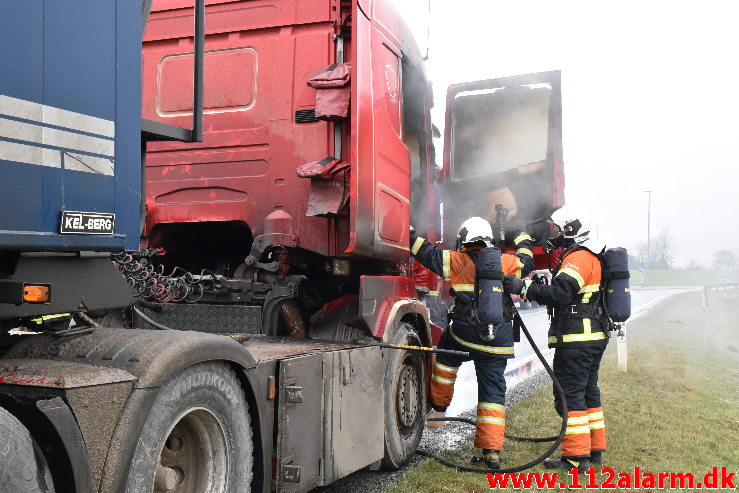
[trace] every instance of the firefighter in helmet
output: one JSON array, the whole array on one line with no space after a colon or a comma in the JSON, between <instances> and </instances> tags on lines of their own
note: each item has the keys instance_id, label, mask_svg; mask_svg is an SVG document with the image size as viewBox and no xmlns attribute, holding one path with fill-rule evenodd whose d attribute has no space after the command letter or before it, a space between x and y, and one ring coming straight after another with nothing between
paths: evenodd
<instances>
[{"instance_id":1,"label":"firefighter in helmet","mask_svg":"<svg viewBox=\"0 0 739 493\"><path fill-rule=\"evenodd\" d=\"M552 469L577 469L583 472L590 467L590 462L602 464L602 454L606 449L606 435L598 379L599 366L608 341L608 326L600 299L603 295L601 285L602 270L600 261L593 252L580 245L587 240L589 231L585 231L579 220L567 222L557 237L549 241L554 246L563 248L558 267L553 272L551 284L539 284L529 280L523 281L512 276L505 276L503 282L505 291L512 294L519 294L525 301L535 301L547 306L551 317L551 323L548 335L549 347L555 349L553 370L564 392L568 410L566 431L562 442L561 459L546 459L545 466ZM555 409L562 416L562 406L555 391Z\"/></svg>"},{"instance_id":2,"label":"firefighter in helmet","mask_svg":"<svg viewBox=\"0 0 739 493\"><path fill-rule=\"evenodd\" d=\"M450 313L450 324L442 334L438 348L469 352L469 359L439 354L432 370L430 398L436 416L443 416L451 401L458 370L464 361L473 360L478 382L478 399L476 429L474 446L482 449L482 455L474 460L483 462L490 468L500 468L499 456L504 440L505 411L504 402L506 387L504 372L508 359L514 356L514 340L512 324L512 306L507 311L506 320L498 328L494 339L485 338L480 329L471 322L470 312L475 298L475 263L480 249L493 244L493 233L489 222L479 217L473 217L463 222L457 234L457 251L439 249L411 230L410 242L412 255L424 266L451 283L450 293L455 297L455 304ZM528 274L534 266L532 249L533 239L524 232L515 235L516 254L502 254L502 271L517 279Z\"/></svg>"}]
</instances>

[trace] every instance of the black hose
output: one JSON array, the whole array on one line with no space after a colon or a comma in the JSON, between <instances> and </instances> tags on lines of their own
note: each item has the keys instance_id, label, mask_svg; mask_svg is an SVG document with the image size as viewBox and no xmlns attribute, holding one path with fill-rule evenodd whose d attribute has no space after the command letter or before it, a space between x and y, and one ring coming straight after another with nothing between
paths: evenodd
<instances>
[{"instance_id":1,"label":"black hose","mask_svg":"<svg viewBox=\"0 0 739 493\"><path fill-rule=\"evenodd\" d=\"M159 323L146 315L140 309L133 305L133 311L147 323L153 326L158 329L163 330L172 330L171 328Z\"/></svg>"},{"instance_id":2,"label":"black hose","mask_svg":"<svg viewBox=\"0 0 739 493\"><path fill-rule=\"evenodd\" d=\"M568 410L563 389L554 374L550 366L538 348L520 316L518 310L514 308L514 319L519 322L528 341L552 380L562 405L562 421L559 433L556 437L537 438L515 437L506 435L506 437L516 440L531 442L542 442L555 441L545 452L535 459L522 465L509 468L491 469L482 469L470 467L450 462L427 451L417 450L416 454L426 457L431 458L444 465L462 472L486 473L514 473L528 469L537 465L553 454L562 442L567 426L567 420ZM471 419L452 417L447 418L430 418L429 421L455 421L475 424Z\"/></svg>"}]
</instances>

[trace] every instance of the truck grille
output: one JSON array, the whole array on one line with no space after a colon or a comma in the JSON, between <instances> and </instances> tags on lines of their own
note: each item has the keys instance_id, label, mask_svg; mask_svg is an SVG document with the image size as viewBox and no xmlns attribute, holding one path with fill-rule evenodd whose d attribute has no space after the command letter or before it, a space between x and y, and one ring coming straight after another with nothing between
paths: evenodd
<instances>
[{"instance_id":1,"label":"truck grille","mask_svg":"<svg viewBox=\"0 0 739 493\"><path fill-rule=\"evenodd\" d=\"M305 109L303 110L299 110L295 111L295 123L301 124L306 123L312 123L320 121L316 117L315 113L315 109Z\"/></svg>"}]
</instances>

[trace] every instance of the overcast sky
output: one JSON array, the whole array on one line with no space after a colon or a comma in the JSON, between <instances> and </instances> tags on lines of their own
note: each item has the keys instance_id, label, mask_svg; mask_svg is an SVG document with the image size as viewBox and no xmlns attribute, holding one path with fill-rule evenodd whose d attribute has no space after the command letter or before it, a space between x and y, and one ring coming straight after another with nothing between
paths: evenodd
<instances>
[{"instance_id":1,"label":"overcast sky","mask_svg":"<svg viewBox=\"0 0 739 493\"><path fill-rule=\"evenodd\" d=\"M582 217L598 228L598 235L610 245L633 248L647 237L647 190L652 190L651 215L652 238L668 227L676 243L675 267L697 258L709 266L715 249L739 250L739 232L733 212L739 210L739 76L739 5L730 1L622 1L616 2L572 1L431 0L431 12L428 16L428 0L396 0L397 7L409 21L423 51L428 44L430 57L426 67L435 88L434 122L442 128L446 87L452 83L558 69L562 71L564 160L566 177L566 206L554 218ZM425 39L427 24L431 26L429 42Z\"/></svg>"}]
</instances>

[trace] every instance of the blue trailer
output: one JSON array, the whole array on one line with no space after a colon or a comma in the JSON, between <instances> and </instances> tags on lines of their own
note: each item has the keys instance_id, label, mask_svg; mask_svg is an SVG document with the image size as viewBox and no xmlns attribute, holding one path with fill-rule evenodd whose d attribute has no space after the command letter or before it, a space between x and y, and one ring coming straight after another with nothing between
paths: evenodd
<instances>
[{"instance_id":1,"label":"blue trailer","mask_svg":"<svg viewBox=\"0 0 739 493\"><path fill-rule=\"evenodd\" d=\"M90 311L125 305L131 291L116 275L106 252L138 249L141 218L141 148L140 85L132 82L140 79L141 5L136 1L86 0L72 2L32 0L25 2L3 2L0 6L0 74L0 196L2 200L0 219L0 320L27 315L42 315L75 309L80 302ZM37 300L34 296L28 286L38 286L49 291Z\"/></svg>"},{"instance_id":2,"label":"blue trailer","mask_svg":"<svg viewBox=\"0 0 739 493\"><path fill-rule=\"evenodd\" d=\"M0 44L3 48L0 71L0 189L4 210L0 218L0 250L61 252L134 250L138 248L140 232L141 172L141 110L140 106L141 38L141 5L134 1L92 0L48 2L32 0L21 2L4 2L0 7Z\"/></svg>"}]
</instances>

